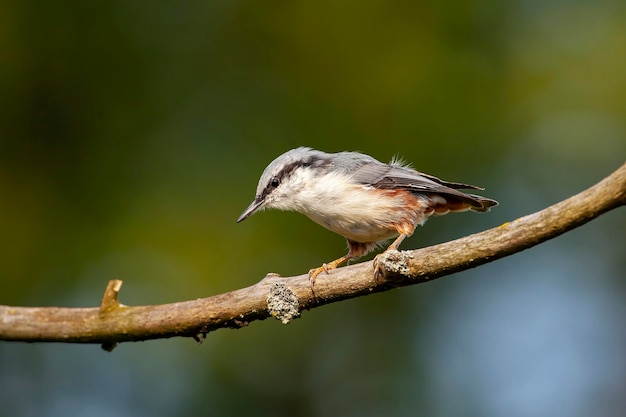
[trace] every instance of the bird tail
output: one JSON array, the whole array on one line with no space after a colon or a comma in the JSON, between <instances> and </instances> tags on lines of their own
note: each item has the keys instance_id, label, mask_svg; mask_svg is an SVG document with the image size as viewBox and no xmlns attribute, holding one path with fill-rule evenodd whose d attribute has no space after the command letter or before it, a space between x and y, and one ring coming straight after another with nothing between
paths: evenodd
<instances>
[{"instance_id":1,"label":"bird tail","mask_svg":"<svg viewBox=\"0 0 626 417\"><path fill-rule=\"evenodd\" d=\"M490 199L485 197L472 194L466 194L473 199L481 205L481 207L473 206L471 208L472 211L481 212L485 212L489 211L491 207L497 206L499 204L496 200Z\"/></svg>"},{"instance_id":2,"label":"bird tail","mask_svg":"<svg viewBox=\"0 0 626 417\"><path fill-rule=\"evenodd\" d=\"M489 211L491 207L498 205L498 202L492 199L472 194L463 194L463 197L456 195L437 194L435 195L429 195L430 199L433 204L432 208L433 210L432 214L439 216L444 215L450 212L462 212L470 210L476 212L485 212Z\"/></svg>"}]
</instances>

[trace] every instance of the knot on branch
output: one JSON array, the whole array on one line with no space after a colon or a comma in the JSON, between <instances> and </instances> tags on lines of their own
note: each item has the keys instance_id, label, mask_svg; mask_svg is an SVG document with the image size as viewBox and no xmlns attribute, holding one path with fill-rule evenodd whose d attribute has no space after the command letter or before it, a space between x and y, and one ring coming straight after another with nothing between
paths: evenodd
<instances>
[{"instance_id":1,"label":"knot on branch","mask_svg":"<svg viewBox=\"0 0 626 417\"><path fill-rule=\"evenodd\" d=\"M100 308L99 312L101 316L106 314L120 307L121 305L119 302L118 295L120 290L123 283L121 280L110 280L106 288L102 299Z\"/></svg>"},{"instance_id":2,"label":"knot on branch","mask_svg":"<svg viewBox=\"0 0 626 417\"><path fill-rule=\"evenodd\" d=\"M385 276L394 275L411 276L412 274L410 264L410 260L413 259L413 255L408 251L387 250L377 257L377 263L385 271Z\"/></svg>"},{"instance_id":3,"label":"knot on branch","mask_svg":"<svg viewBox=\"0 0 626 417\"><path fill-rule=\"evenodd\" d=\"M292 320L299 317L299 302L297 297L293 291L286 285L282 282L275 282L270 287L267 297L268 313L279 320L284 324L288 324Z\"/></svg>"},{"instance_id":4,"label":"knot on branch","mask_svg":"<svg viewBox=\"0 0 626 417\"><path fill-rule=\"evenodd\" d=\"M118 297L123 281L119 280L110 280L105 290L101 303L99 311L100 317L103 317L121 307ZM117 345L116 341L110 340L112 341L105 341L101 346L103 350L110 352L114 350Z\"/></svg>"}]
</instances>

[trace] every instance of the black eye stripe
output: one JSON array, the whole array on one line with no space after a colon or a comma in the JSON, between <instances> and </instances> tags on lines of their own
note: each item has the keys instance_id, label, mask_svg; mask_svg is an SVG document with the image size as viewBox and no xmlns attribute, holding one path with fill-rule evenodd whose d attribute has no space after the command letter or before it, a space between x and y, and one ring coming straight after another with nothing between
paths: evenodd
<instances>
[{"instance_id":1,"label":"black eye stripe","mask_svg":"<svg viewBox=\"0 0 626 417\"><path fill-rule=\"evenodd\" d=\"M278 174L275 178L277 178L280 180L290 175L296 168L305 167L321 167L328 164L328 162L320 158L314 157L304 160L296 161L285 166Z\"/></svg>"},{"instance_id":2,"label":"black eye stripe","mask_svg":"<svg viewBox=\"0 0 626 417\"><path fill-rule=\"evenodd\" d=\"M264 198L280 185L283 180L291 175L294 170L301 167L314 167L321 168L330 165L329 161L316 157L312 157L306 160L301 160L293 162L284 166L283 169L270 179L262 193L262 198Z\"/></svg>"}]
</instances>

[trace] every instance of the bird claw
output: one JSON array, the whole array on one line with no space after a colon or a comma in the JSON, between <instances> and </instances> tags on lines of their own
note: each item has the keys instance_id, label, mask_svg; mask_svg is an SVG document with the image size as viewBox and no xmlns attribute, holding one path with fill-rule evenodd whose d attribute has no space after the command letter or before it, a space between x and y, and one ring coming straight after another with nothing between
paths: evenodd
<instances>
[{"instance_id":1,"label":"bird claw","mask_svg":"<svg viewBox=\"0 0 626 417\"><path fill-rule=\"evenodd\" d=\"M382 254L379 254L374 257L373 261L374 273L374 280L376 284L380 283L382 278L384 278L386 272L379 259Z\"/></svg>"},{"instance_id":2,"label":"bird claw","mask_svg":"<svg viewBox=\"0 0 626 417\"><path fill-rule=\"evenodd\" d=\"M330 270L335 269L332 265L330 266L325 263L323 265L317 268L314 268L309 271L309 279L312 287L314 286L317 276L323 272L325 272L328 274Z\"/></svg>"}]
</instances>

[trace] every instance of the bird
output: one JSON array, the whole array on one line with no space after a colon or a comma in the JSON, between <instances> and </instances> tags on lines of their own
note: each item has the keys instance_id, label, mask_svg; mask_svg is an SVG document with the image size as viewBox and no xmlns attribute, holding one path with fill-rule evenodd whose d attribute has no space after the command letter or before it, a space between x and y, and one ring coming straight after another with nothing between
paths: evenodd
<instances>
[{"instance_id":1,"label":"bird","mask_svg":"<svg viewBox=\"0 0 626 417\"><path fill-rule=\"evenodd\" d=\"M412 235L418 225L423 225L430 216L440 216L448 213L465 211L486 212L499 203L495 200L458 190L464 189L479 190L484 188L468 184L444 181L434 176L419 172L400 159L395 157L388 163L384 163L367 154L350 151L329 153L306 147L300 147L290 150L277 157L264 170L259 180L254 200L237 219L237 224L266 208L299 212L325 228L344 237L348 245L348 254L309 271L309 277L312 287L319 273L328 273L343 263L360 258L395 238L385 251L397 250L404 239ZM375 278L379 277L383 272L377 263L377 256L374 260Z\"/></svg>"}]
</instances>

